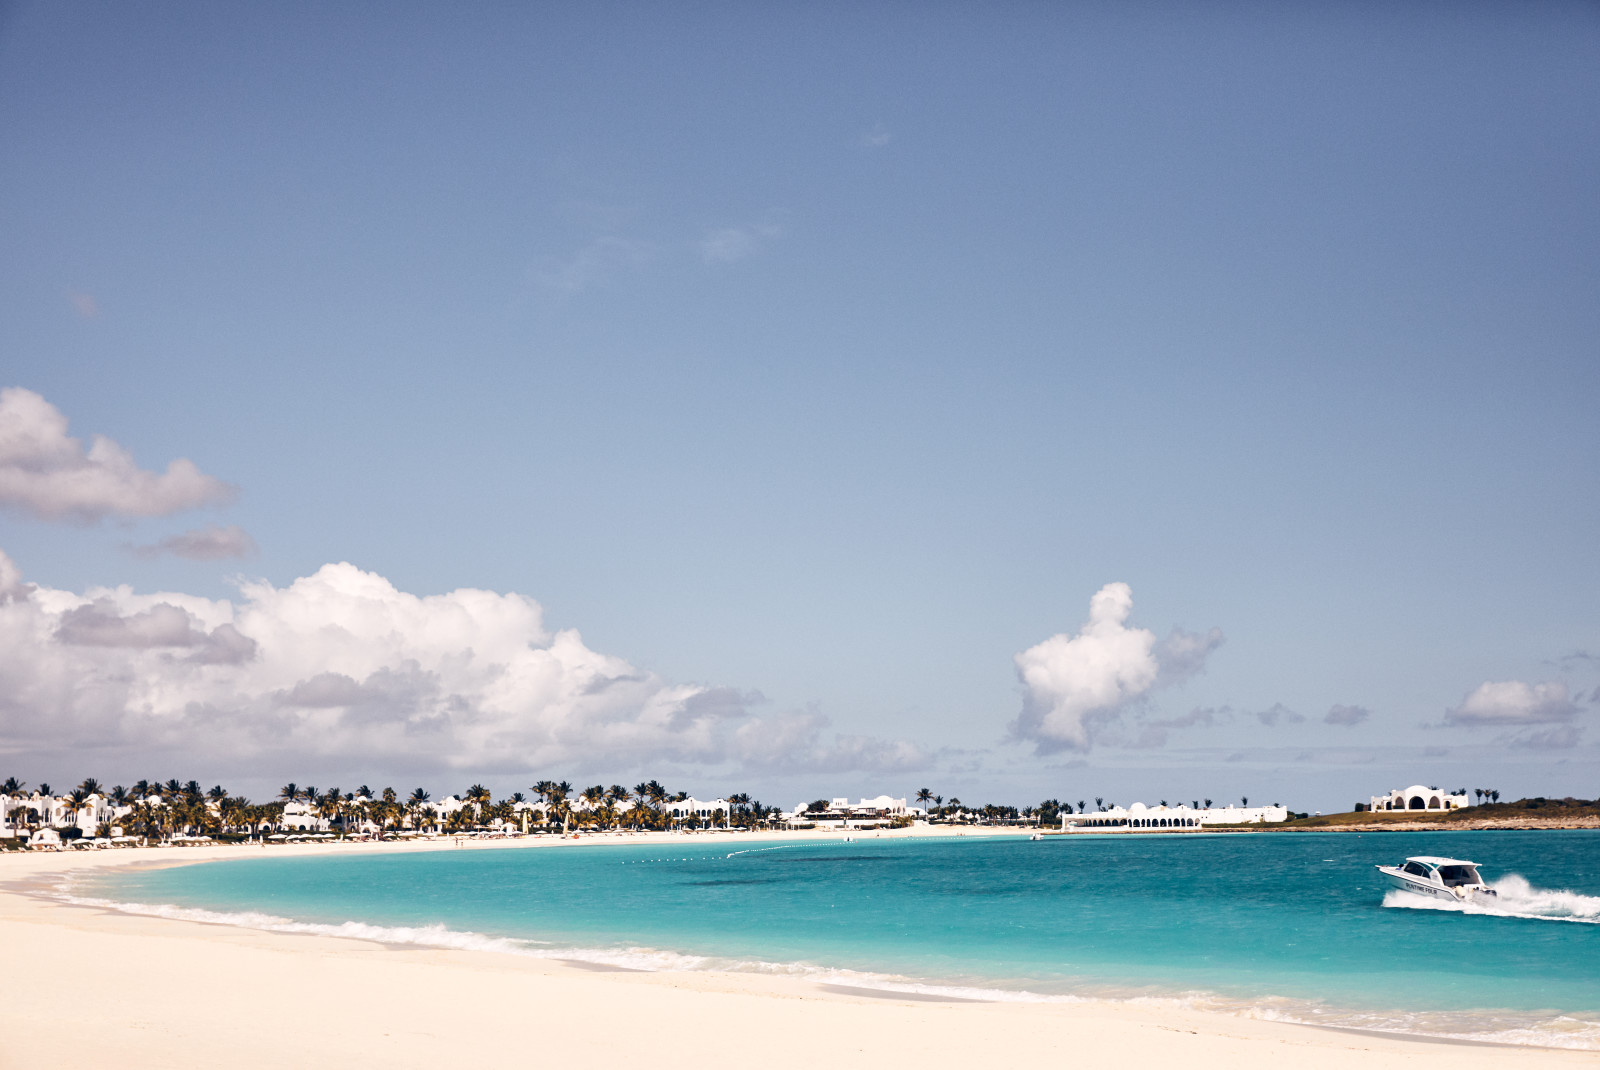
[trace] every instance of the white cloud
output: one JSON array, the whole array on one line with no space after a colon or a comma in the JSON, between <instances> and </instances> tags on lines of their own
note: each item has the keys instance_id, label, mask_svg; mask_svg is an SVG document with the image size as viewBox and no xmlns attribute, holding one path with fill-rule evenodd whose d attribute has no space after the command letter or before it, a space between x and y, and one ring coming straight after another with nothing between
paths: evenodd
<instances>
[{"instance_id":1,"label":"white cloud","mask_svg":"<svg viewBox=\"0 0 1600 1070\"><path fill-rule=\"evenodd\" d=\"M423 597L398 590L382 577L347 564L331 564L284 587L246 581L236 602L175 593L137 594L127 587L94 589L84 595L23 584L14 566L0 553L0 584L10 595L0 605L0 753L87 751L137 756L160 754L209 765L244 762L269 778L312 768L516 771L575 765L645 766L678 763L808 769L915 768L924 755L909 745L848 736L824 739L825 718L756 720L747 709L762 697L725 688L673 684L586 646L576 631L546 629L539 604L524 596L469 589Z\"/></svg>"},{"instance_id":2,"label":"white cloud","mask_svg":"<svg viewBox=\"0 0 1600 1070\"><path fill-rule=\"evenodd\" d=\"M773 224L761 224L751 226L718 228L709 232L700 240L699 247L702 258L706 263L730 263L744 258L754 253L764 242L781 236L783 229Z\"/></svg>"},{"instance_id":3,"label":"white cloud","mask_svg":"<svg viewBox=\"0 0 1600 1070\"><path fill-rule=\"evenodd\" d=\"M1520 681L1486 682L1465 696L1459 705L1446 711L1444 724L1455 726L1496 724L1529 724L1563 722L1571 719L1577 711L1565 684L1559 682L1531 684Z\"/></svg>"},{"instance_id":4,"label":"white cloud","mask_svg":"<svg viewBox=\"0 0 1600 1070\"><path fill-rule=\"evenodd\" d=\"M879 122L860 136L860 142L863 146L871 148L880 148L889 144L892 139L892 134Z\"/></svg>"},{"instance_id":5,"label":"white cloud","mask_svg":"<svg viewBox=\"0 0 1600 1070\"><path fill-rule=\"evenodd\" d=\"M139 469L130 454L111 439L97 434L86 451L81 440L69 436L66 417L38 393L14 386L0 391L0 506L9 506L47 520L97 521L107 516L142 517L165 515L232 499L234 488L201 472L192 462L182 458L172 461L163 474Z\"/></svg>"},{"instance_id":6,"label":"white cloud","mask_svg":"<svg viewBox=\"0 0 1600 1070\"><path fill-rule=\"evenodd\" d=\"M251 556L259 550L255 541L245 530L236 525L221 526L213 524L165 538L154 544L132 547L132 552L138 557L153 558L166 554L192 560L218 560Z\"/></svg>"},{"instance_id":7,"label":"white cloud","mask_svg":"<svg viewBox=\"0 0 1600 1070\"><path fill-rule=\"evenodd\" d=\"M204 641L205 633L195 628L191 617L186 611L168 603L158 603L145 610L123 616L113 598L103 598L93 603L76 607L61 614L55 637L60 642L72 645L144 649L194 646Z\"/></svg>"},{"instance_id":8,"label":"white cloud","mask_svg":"<svg viewBox=\"0 0 1600 1070\"><path fill-rule=\"evenodd\" d=\"M1040 754L1066 749L1088 750L1098 729L1160 685L1177 682L1202 670L1206 656L1224 641L1217 628L1201 636L1176 629L1158 646L1154 633L1125 626L1132 609L1132 591L1126 583L1110 583L1091 598L1089 620L1077 635L1058 634L1015 656L1018 675L1024 687L1023 710L1011 726L1013 737L1034 742Z\"/></svg>"},{"instance_id":9,"label":"white cloud","mask_svg":"<svg viewBox=\"0 0 1600 1070\"><path fill-rule=\"evenodd\" d=\"M21 571L7 554L0 550L0 604L4 604L16 598L25 596L29 589L23 584Z\"/></svg>"},{"instance_id":10,"label":"white cloud","mask_svg":"<svg viewBox=\"0 0 1600 1070\"><path fill-rule=\"evenodd\" d=\"M1332 725L1354 726L1369 719L1371 711L1361 706L1336 704L1332 706L1324 717L1324 723Z\"/></svg>"}]
</instances>

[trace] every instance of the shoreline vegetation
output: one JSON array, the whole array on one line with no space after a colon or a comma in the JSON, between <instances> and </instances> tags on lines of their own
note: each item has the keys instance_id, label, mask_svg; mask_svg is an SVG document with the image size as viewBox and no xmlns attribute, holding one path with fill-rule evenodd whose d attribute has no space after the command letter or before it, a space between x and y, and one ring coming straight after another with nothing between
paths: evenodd
<instances>
[{"instance_id":1,"label":"shoreline vegetation","mask_svg":"<svg viewBox=\"0 0 1600 1070\"><path fill-rule=\"evenodd\" d=\"M971 807L923 788L915 794L921 808L884 796L850 805L847 800L820 798L786 812L739 792L705 802L651 780L633 786L596 784L580 790L567 781L544 780L499 800L482 783L437 800L422 786L405 795L393 788L322 789L292 782L283 786L274 800L257 804L218 785L206 790L198 780L140 780L131 787L106 787L92 777L59 795L45 782L30 790L26 783L13 776L0 783L0 850L163 844L274 842L312 838L380 840L448 836L588 835L625 832L762 832L827 828L857 831L907 828L913 825L1038 829L1072 808L1055 800L1024 809L994 804Z\"/></svg>"},{"instance_id":2,"label":"shoreline vegetation","mask_svg":"<svg viewBox=\"0 0 1600 1070\"><path fill-rule=\"evenodd\" d=\"M739 792L706 803L650 780L633 786L597 784L577 791L566 781L544 780L497 801L481 783L438 800L420 786L404 796L391 787L375 790L364 785L350 792L286 783L274 801L257 804L218 785L204 790L198 781L139 781L132 787L104 787L93 778L58 796L44 783L33 790L13 776L0 784L0 851L220 843L280 844L311 839L382 840L447 837L500 838L553 835L587 838L602 834L700 831L750 834L813 829L846 832L918 828L1020 831L1046 835L1158 834L1180 832L1540 830L1600 828L1600 800L1532 798L1500 803L1497 792L1479 792L1488 802L1452 810L1357 810L1349 813L1306 815L1289 811L1287 820L1235 824L1211 822L1195 828L1059 827L1065 818L1098 810L1053 799L1025 808L991 804L972 807L921 788L915 795L919 808L884 796L851 807L846 800L819 799L786 812ZM1096 797L1099 813L1114 805Z\"/></svg>"},{"instance_id":3,"label":"shoreline vegetation","mask_svg":"<svg viewBox=\"0 0 1600 1070\"><path fill-rule=\"evenodd\" d=\"M1536 797L1501 803L1489 803L1436 814L1416 811L1368 811L1294 818L1272 829L1308 829L1362 831L1417 831L1585 829L1600 828L1600 799L1586 800L1570 797L1559 799Z\"/></svg>"}]
</instances>

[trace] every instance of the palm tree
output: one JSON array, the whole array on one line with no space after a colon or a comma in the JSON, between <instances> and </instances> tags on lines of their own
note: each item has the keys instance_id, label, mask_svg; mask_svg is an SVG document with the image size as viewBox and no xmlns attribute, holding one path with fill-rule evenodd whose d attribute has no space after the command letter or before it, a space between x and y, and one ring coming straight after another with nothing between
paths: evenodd
<instances>
[{"instance_id":1,"label":"palm tree","mask_svg":"<svg viewBox=\"0 0 1600 1070\"><path fill-rule=\"evenodd\" d=\"M344 808L344 801L337 787L331 789L324 795L317 799L315 808L317 815L331 824L337 821L341 824L341 834L343 830L342 816Z\"/></svg>"},{"instance_id":2,"label":"palm tree","mask_svg":"<svg viewBox=\"0 0 1600 1070\"><path fill-rule=\"evenodd\" d=\"M103 794L101 786L97 779L91 777L86 779L79 785L79 789L86 795Z\"/></svg>"},{"instance_id":3,"label":"palm tree","mask_svg":"<svg viewBox=\"0 0 1600 1070\"><path fill-rule=\"evenodd\" d=\"M492 796L488 788L480 784L474 784L464 793L463 801L472 805L474 810L474 816L478 824L482 823L484 808L492 802Z\"/></svg>"},{"instance_id":4,"label":"palm tree","mask_svg":"<svg viewBox=\"0 0 1600 1070\"><path fill-rule=\"evenodd\" d=\"M1105 809L1103 797L1095 797L1096 804L1098 809L1103 811Z\"/></svg>"},{"instance_id":5,"label":"palm tree","mask_svg":"<svg viewBox=\"0 0 1600 1070\"><path fill-rule=\"evenodd\" d=\"M1204 800L1204 806L1206 809L1210 809L1212 805L1212 801L1209 797Z\"/></svg>"},{"instance_id":6,"label":"palm tree","mask_svg":"<svg viewBox=\"0 0 1600 1070\"><path fill-rule=\"evenodd\" d=\"M67 804L64 808L65 812L73 817L73 823L76 824L76 815L82 811L88 808L87 799L89 794L80 787L71 791L67 798Z\"/></svg>"},{"instance_id":7,"label":"palm tree","mask_svg":"<svg viewBox=\"0 0 1600 1070\"><path fill-rule=\"evenodd\" d=\"M219 803L229 797L229 792L219 784L210 789L206 794L208 798L214 802Z\"/></svg>"},{"instance_id":8,"label":"palm tree","mask_svg":"<svg viewBox=\"0 0 1600 1070\"><path fill-rule=\"evenodd\" d=\"M928 804L933 798L933 794L930 789L925 787L918 790L916 794L916 800L923 805L925 810Z\"/></svg>"},{"instance_id":9,"label":"palm tree","mask_svg":"<svg viewBox=\"0 0 1600 1070\"><path fill-rule=\"evenodd\" d=\"M607 791L607 799L614 806L620 806L630 800L631 795L629 791L625 786L618 784L612 784Z\"/></svg>"},{"instance_id":10,"label":"palm tree","mask_svg":"<svg viewBox=\"0 0 1600 1070\"><path fill-rule=\"evenodd\" d=\"M1079 800L1077 803L1077 809L1080 814L1085 811L1086 805L1084 800Z\"/></svg>"},{"instance_id":11,"label":"palm tree","mask_svg":"<svg viewBox=\"0 0 1600 1070\"><path fill-rule=\"evenodd\" d=\"M1241 807L1248 807L1248 798L1243 796L1241 798Z\"/></svg>"},{"instance_id":12,"label":"palm tree","mask_svg":"<svg viewBox=\"0 0 1600 1070\"><path fill-rule=\"evenodd\" d=\"M424 808L429 801L430 795L425 789L418 787L412 792L407 801L406 808L411 815L413 824L419 831L422 827L422 813Z\"/></svg>"}]
</instances>

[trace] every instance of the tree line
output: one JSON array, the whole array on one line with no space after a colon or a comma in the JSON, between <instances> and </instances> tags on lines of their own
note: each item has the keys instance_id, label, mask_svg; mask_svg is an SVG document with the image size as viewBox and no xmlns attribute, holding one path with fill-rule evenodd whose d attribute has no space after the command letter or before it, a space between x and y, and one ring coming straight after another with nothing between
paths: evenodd
<instances>
[{"instance_id":1,"label":"tree line","mask_svg":"<svg viewBox=\"0 0 1600 1070\"><path fill-rule=\"evenodd\" d=\"M568 781L541 780L530 788L538 803L519 791L497 801L486 786L475 783L458 796L461 806L447 809L435 803L426 788L417 787L404 797L391 786L375 791L364 784L353 791L290 783L283 786L274 800L258 804L219 785L206 790L195 780L138 781L135 785L106 788L90 777L60 797L65 815L73 817L91 806L94 795L125 811L115 819L126 835L167 838L177 835L258 835L283 829L287 820L307 813L339 831L371 827L382 833L406 831L458 832L526 825L530 828L658 830L705 827L762 828L773 826L781 811L739 792L709 815L675 815L670 805L688 800L688 792L670 792L655 779L628 788L620 784L588 786L576 792ZM0 794L24 804L11 812L35 827L48 816L26 802L32 798L26 784L13 776L0 784ZM39 784L38 795L55 798L49 783ZM96 834L108 835L111 822L103 821Z\"/></svg>"}]
</instances>

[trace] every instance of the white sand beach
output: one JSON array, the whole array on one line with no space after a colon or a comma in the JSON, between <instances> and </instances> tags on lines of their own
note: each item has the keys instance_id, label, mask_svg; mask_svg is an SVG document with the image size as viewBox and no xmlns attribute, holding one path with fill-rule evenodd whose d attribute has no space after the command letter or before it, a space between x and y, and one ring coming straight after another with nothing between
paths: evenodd
<instances>
[{"instance_id":1,"label":"white sand beach","mask_svg":"<svg viewBox=\"0 0 1600 1070\"><path fill-rule=\"evenodd\" d=\"M37 892L71 870L129 864L179 864L242 856L248 847L10 854L0 858L0 964L9 980L0 1037L0 1070L106 1065L131 1070L170 1066L175 1058L241 1069L346 1065L406 1067L494 1066L524 1061L576 1065L642 1062L653 1067L935 1068L1104 1066L1217 1068L1429 1067L1466 1058L1475 1066L1600 1066L1596 1053L1492 1046L1446 1047L1437 1042L1342 1032L1207 1012L1125 1003L1040 1004L939 1002L846 990L799 979L713 972L627 972L507 954L388 946L355 939L286 934L113 912L51 900ZM436 843L274 847L270 853L454 848ZM466 850L560 846L547 839L475 844Z\"/></svg>"}]
</instances>

